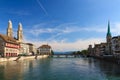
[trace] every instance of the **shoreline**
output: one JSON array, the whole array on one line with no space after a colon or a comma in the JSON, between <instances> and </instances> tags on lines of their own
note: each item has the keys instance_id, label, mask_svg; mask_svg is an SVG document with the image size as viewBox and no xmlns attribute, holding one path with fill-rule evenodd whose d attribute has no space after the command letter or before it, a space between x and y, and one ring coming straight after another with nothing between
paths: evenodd
<instances>
[{"instance_id":1,"label":"shoreline","mask_svg":"<svg viewBox=\"0 0 120 80\"><path fill-rule=\"evenodd\" d=\"M30 59L34 59L46 58L50 56L48 55L38 55L37 58L35 57L37 56L22 56L14 57L10 57L0 58L0 62L15 61L17 61Z\"/></svg>"}]
</instances>

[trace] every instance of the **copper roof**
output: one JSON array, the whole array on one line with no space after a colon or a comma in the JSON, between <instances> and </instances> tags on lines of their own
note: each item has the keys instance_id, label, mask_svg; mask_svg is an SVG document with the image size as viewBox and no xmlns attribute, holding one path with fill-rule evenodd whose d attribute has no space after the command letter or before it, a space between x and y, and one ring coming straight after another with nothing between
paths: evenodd
<instances>
[{"instance_id":1,"label":"copper roof","mask_svg":"<svg viewBox=\"0 0 120 80\"><path fill-rule=\"evenodd\" d=\"M0 37L6 42L11 43L18 44L16 39L9 37L6 35L0 34Z\"/></svg>"},{"instance_id":2,"label":"copper roof","mask_svg":"<svg viewBox=\"0 0 120 80\"><path fill-rule=\"evenodd\" d=\"M38 48L51 48L51 46L47 45L43 45Z\"/></svg>"}]
</instances>

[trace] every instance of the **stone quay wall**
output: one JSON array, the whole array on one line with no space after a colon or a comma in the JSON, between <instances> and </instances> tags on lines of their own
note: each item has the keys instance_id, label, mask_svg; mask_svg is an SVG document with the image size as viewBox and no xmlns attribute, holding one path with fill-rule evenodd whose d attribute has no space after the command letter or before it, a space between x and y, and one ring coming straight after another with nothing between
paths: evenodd
<instances>
[{"instance_id":1,"label":"stone quay wall","mask_svg":"<svg viewBox=\"0 0 120 80\"><path fill-rule=\"evenodd\" d=\"M11 61L15 61L24 60L31 59L35 59L35 56L22 56L18 57L12 57L0 58L0 62ZM50 56L48 55L39 55L38 54L37 59L43 58L46 58Z\"/></svg>"}]
</instances>

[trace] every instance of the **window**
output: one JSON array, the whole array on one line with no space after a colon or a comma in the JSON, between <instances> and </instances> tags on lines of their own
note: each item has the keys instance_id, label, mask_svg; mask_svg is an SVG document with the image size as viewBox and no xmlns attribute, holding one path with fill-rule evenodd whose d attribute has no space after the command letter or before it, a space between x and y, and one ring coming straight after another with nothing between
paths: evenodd
<instances>
[{"instance_id":1,"label":"window","mask_svg":"<svg viewBox=\"0 0 120 80\"><path fill-rule=\"evenodd\" d=\"M8 49L5 50L8 51Z\"/></svg>"}]
</instances>

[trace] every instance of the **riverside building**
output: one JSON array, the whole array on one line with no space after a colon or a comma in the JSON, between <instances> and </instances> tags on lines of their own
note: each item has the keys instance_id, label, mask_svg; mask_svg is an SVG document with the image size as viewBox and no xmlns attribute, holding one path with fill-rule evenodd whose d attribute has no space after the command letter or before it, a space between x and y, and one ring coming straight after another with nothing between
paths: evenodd
<instances>
[{"instance_id":1,"label":"riverside building","mask_svg":"<svg viewBox=\"0 0 120 80\"><path fill-rule=\"evenodd\" d=\"M96 57L107 55L112 55L112 41L111 43L112 39L112 38L110 30L110 24L108 21L108 26L106 38L106 42L103 42L99 44L94 44L94 45L93 49L91 45L90 47L89 45L88 50L89 53L87 53L91 56L98 56Z\"/></svg>"},{"instance_id":2,"label":"riverside building","mask_svg":"<svg viewBox=\"0 0 120 80\"><path fill-rule=\"evenodd\" d=\"M18 38L13 37L13 32L12 23L9 19L8 23L7 34L6 35L0 34L0 55L3 57L11 57L18 56L20 54L26 54L26 55L30 53L29 47L30 47L32 46L28 44L23 42L23 35L22 24L20 23L18 24L17 37Z\"/></svg>"},{"instance_id":3,"label":"riverside building","mask_svg":"<svg viewBox=\"0 0 120 80\"><path fill-rule=\"evenodd\" d=\"M20 46L18 42L20 40L18 40L14 38L13 37L13 31L12 27L12 23L9 19L8 23L7 34L7 35L0 34L0 55L3 57L10 57L17 56L19 54L19 50ZM19 33L18 35L20 35Z\"/></svg>"},{"instance_id":4,"label":"riverside building","mask_svg":"<svg viewBox=\"0 0 120 80\"><path fill-rule=\"evenodd\" d=\"M19 43L16 42L16 40L8 36L0 34L0 55L3 57L10 57L17 56L19 53Z\"/></svg>"},{"instance_id":5,"label":"riverside building","mask_svg":"<svg viewBox=\"0 0 120 80\"><path fill-rule=\"evenodd\" d=\"M112 49L113 55L117 56L120 55L120 36L116 36L112 38Z\"/></svg>"},{"instance_id":6,"label":"riverside building","mask_svg":"<svg viewBox=\"0 0 120 80\"><path fill-rule=\"evenodd\" d=\"M37 53L37 50L34 44L30 43L26 43L29 47L29 55L33 55Z\"/></svg>"},{"instance_id":7,"label":"riverside building","mask_svg":"<svg viewBox=\"0 0 120 80\"><path fill-rule=\"evenodd\" d=\"M51 46L47 45L43 45L39 47L38 50L39 54L42 55L51 55Z\"/></svg>"}]
</instances>

